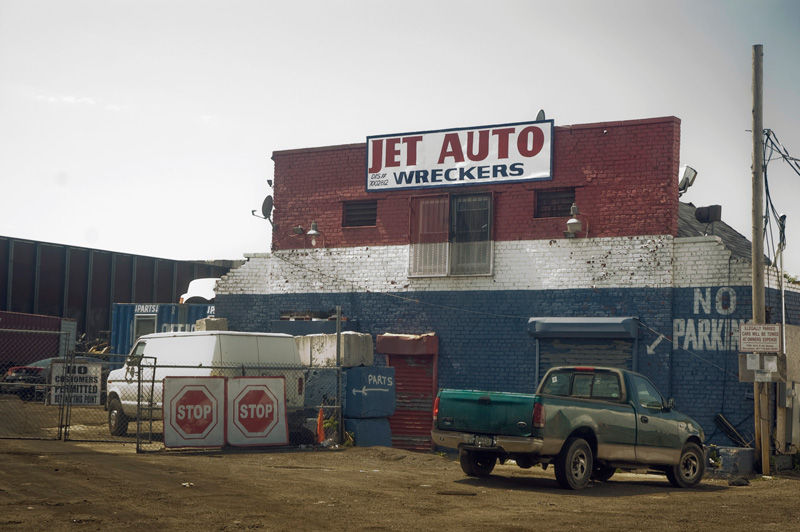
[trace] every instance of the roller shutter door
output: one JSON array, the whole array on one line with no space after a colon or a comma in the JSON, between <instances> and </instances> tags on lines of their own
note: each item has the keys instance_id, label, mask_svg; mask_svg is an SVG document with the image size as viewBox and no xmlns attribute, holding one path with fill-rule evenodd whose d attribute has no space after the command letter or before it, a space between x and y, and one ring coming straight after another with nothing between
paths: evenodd
<instances>
[{"instance_id":1,"label":"roller shutter door","mask_svg":"<svg viewBox=\"0 0 800 532\"><path fill-rule=\"evenodd\" d=\"M633 370L633 353L635 343L633 339L566 338L539 338L539 379L552 367L566 365L599 366L606 366Z\"/></svg>"},{"instance_id":2,"label":"roller shutter door","mask_svg":"<svg viewBox=\"0 0 800 532\"><path fill-rule=\"evenodd\" d=\"M390 355L389 365L395 367L396 401L395 413L389 419L393 447L409 450L428 451L432 448L431 433L433 421L432 417L435 385L434 378L433 358L429 356L406 356Z\"/></svg>"}]
</instances>

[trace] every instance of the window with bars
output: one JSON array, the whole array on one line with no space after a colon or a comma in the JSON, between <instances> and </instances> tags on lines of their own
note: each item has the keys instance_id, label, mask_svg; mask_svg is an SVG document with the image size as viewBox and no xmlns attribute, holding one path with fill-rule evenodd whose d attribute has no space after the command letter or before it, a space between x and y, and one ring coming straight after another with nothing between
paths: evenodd
<instances>
[{"instance_id":1,"label":"window with bars","mask_svg":"<svg viewBox=\"0 0 800 532\"><path fill-rule=\"evenodd\" d=\"M411 198L411 238L409 272L409 276L487 275L492 273L493 243L491 239L492 205L492 196L488 194L472 194L468 195L442 195Z\"/></svg>"},{"instance_id":2,"label":"window with bars","mask_svg":"<svg viewBox=\"0 0 800 532\"><path fill-rule=\"evenodd\" d=\"M575 189L569 189L567 190L545 191L540 191L536 193L536 206L534 216L536 218L561 217L569 217L571 214L571 207L575 200Z\"/></svg>"},{"instance_id":3,"label":"window with bars","mask_svg":"<svg viewBox=\"0 0 800 532\"><path fill-rule=\"evenodd\" d=\"M375 226L377 217L377 200L359 201L345 202L343 209L343 227L352 227Z\"/></svg>"}]
</instances>

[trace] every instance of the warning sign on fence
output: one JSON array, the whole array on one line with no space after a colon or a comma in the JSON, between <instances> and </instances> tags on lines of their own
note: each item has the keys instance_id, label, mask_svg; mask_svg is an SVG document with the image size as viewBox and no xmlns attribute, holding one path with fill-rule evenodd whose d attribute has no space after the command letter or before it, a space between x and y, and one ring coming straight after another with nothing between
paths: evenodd
<instances>
[{"instance_id":1,"label":"warning sign on fence","mask_svg":"<svg viewBox=\"0 0 800 532\"><path fill-rule=\"evenodd\" d=\"M53 362L51 366L50 376L51 392L49 404L57 405L61 404L82 405L100 405L102 384L102 365L97 363L83 363L77 362L73 363Z\"/></svg>"}]
</instances>

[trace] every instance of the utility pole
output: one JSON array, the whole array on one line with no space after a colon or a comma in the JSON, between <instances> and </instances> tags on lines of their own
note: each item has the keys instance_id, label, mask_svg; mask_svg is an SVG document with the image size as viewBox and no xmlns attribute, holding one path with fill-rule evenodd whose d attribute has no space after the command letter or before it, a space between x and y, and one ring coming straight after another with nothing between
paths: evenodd
<instances>
[{"instance_id":1,"label":"utility pole","mask_svg":"<svg viewBox=\"0 0 800 532\"><path fill-rule=\"evenodd\" d=\"M765 307L763 238L764 227L763 212L764 208L763 189L763 113L763 45L753 45L752 62L752 211L752 316L754 324L764 324L766 320ZM770 471L769 406L769 392L768 383L756 381L754 385L754 412L756 460L761 466L762 474L768 475Z\"/></svg>"}]
</instances>

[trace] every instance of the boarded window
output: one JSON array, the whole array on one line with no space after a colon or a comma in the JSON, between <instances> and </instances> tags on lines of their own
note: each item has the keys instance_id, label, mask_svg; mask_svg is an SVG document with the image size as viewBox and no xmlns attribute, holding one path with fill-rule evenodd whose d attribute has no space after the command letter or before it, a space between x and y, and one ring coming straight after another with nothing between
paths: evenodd
<instances>
[{"instance_id":1,"label":"boarded window","mask_svg":"<svg viewBox=\"0 0 800 532\"><path fill-rule=\"evenodd\" d=\"M575 189L568 190L546 191L540 191L536 193L536 201L535 218L560 217L569 217L571 214L571 207L575 200Z\"/></svg>"},{"instance_id":2,"label":"boarded window","mask_svg":"<svg viewBox=\"0 0 800 532\"><path fill-rule=\"evenodd\" d=\"M356 201L344 203L343 218L343 227L352 227L375 226L377 218L377 199L370 201Z\"/></svg>"}]
</instances>

